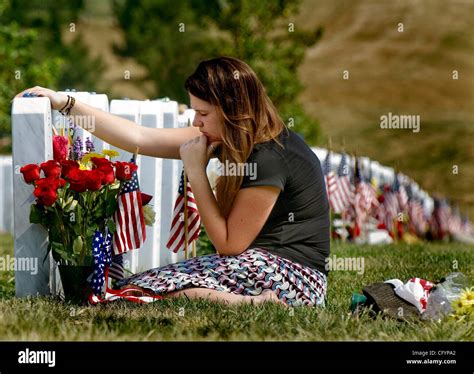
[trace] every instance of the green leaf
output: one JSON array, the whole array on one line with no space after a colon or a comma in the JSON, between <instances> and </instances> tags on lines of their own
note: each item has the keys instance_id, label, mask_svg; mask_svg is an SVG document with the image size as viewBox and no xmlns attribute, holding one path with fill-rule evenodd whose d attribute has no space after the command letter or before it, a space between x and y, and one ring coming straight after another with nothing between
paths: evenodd
<instances>
[{"instance_id":1,"label":"green leaf","mask_svg":"<svg viewBox=\"0 0 474 374\"><path fill-rule=\"evenodd\" d=\"M83 220L83 211L84 211L81 205L79 204L77 205L77 209L76 220L77 224L82 224Z\"/></svg>"},{"instance_id":2,"label":"green leaf","mask_svg":"<svg viewBox=\"0 0 474 374\"><path fill-rule=\"evenodd\" d=\"M106 213L105 208L105 204L103 201L99 201L94 208L93 213L94 218L99 218L104 217Z\"/></svg>"},{"instance_id":3,"label":"green leaf","mask_svg":"<svg viewBox=\"0 0 474 374\"><path fill-rule=\"evenodd\" d=\"M95 232L97 229L98 228L94 225L95 226L91 226L87 227L86 232L88 237L92 237L95 233Z\"/></svg>"},{"instance_id":4,"label":"green leaf","mask_svg":"<svg viewBox=\"0 0 474 374\"><path fill-rule=\"evenodd\" d=\"M115 196L110 197L110 195L107 202L106 212L106 216L110 217L111 216L115 213L117 206L117 201L115 197Z\"/></svg>"},{"instance_id":5,"label":"green leaf","mask_svg":"<svg viewBox=\"0 0 474 374\"><path fill-rule=\"evenodd\" d=\"M68 211L68 208L67 208L71 203L73 200L73 196L70 196L70 197L63 201L64 200L60 199L60 202L62 202L61 207L66 211Z\"/></svg>"},{"instance_id":6,"label":"green leaf","mask_svg":"<svg viewBox=\"0 0 474 374\"><path fill-rule=\"evenodd\" d=\"M72 226L74 233L74 234L79 235L81 234L81 226L77 224Z\"/></svg>"},{"instance_id":7,"label":"green leaf","mask_svg":"<svg viewBox=\"0 0 474 374\"><path fill-rule=\"evenodd\" d=\"M116 229L116 225L114 221L112 220L108 220L107 222L107 226L109 230L111 233L115 233Z\"/></svg>"},{"instance_id":8,"label":"green leaf","mask_svg":"<svg viewBox=\"0 0 474 374\"><path fill-rule=\"evenodd\" d=\"M44 211L36 204L32 204L31 206L29 219L31 224L42 224L44 215Z\"/></svg>"},{"instance_id":9,"label":"green leaf","mask_svg":"<svg viewBox=\"0 0 474 374\"><path fill-rule=\"evenodd\" d=\"M77 236L73 243L73 249L74 253L78 254L82 251L83 245L83 241L81 236Z\"/></svg>"},{"instance_id":10,"label":"green leaf","mask_svg":"<svg viewBox=\"0 0 474 374\"><path fill-rule=\"evenodd\" d=\"M75 209L78 203L78 201L76 200L72 200L64 207L66 208L64 208L66 212L69 212Z\"/></svg>"},{"instance_id":11,"label":"green leaf","mask_svg":"<svg viewBox=\"0 0 474 374\"><path fill-rule=\"evenodd\" d=\"M53 252L57 254L60 258L72 263L72 264L77 265L77 261L75 257L72 253L70 253L64 248L63 244L56 242L52 242L51 245Z\"/></svg>"}]
</instances>

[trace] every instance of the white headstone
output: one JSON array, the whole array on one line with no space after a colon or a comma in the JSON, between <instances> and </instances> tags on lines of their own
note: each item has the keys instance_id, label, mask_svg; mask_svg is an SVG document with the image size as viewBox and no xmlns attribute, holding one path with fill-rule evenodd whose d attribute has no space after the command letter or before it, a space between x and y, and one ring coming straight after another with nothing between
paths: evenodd
<instances>
[{"instance_id":1,"label":"white headstone","mask_svg":"<svg viewBox=\"0 0 474 374\"><path fill-rule=\"evenodd\" d=\"M315 153L319 160L322 166L326 157L328 151L326 149L317 147L311 147L312 151Z\"/></svg>"},{"instance_id":2,"label":"white headstone","mask_svg":"<svg viewBox=\"0 0 474 374\"><path fill-rule=\"evenodd\" d=\"M40 163L53 158L52 146L52 125L50 101L46 98L16 98L13 103L12 110L13 171L14 200L14 253L17 260L24 259L32 264L37 263L37 272L15 270L15 280L16 296L21 297L32 295L50 295L49 279L50 263L47 254L47 232L41 225L29 223L29 212L34 199L32 186L25 183L22 175L19 171L20 167L32 163Z\"/></svg>"},{"instance_id":3,"label":"white headstone","mask_svg":"<svg viewBox=\"0 0 474 374\"><path fill-rule=\"evenodd\" d=\"M0 232L4 232L13 233L13 187L12 178L13 174L12 169L12 156L0 156L0 197L2 202L0 205Z\"/></svg>"},{"instance_id":4,"label":"white headstone","mask_svg":"<svg viewBox=\"0 0 474 374\"><path fill-rule=\"evenodd\" d=\"M160 264L167 264L176 262L181 260L185 257L183 252L176 254L172 252L166 247L166 243L169 237L170 229L173 216L174 205L177 195L179 186L179 182L183 166L181 160L177 160L163 159L163 167L161 203L161 215L162 219L160 225L161 235ZM178 103L174 101L162 101L163 115L163 128L179 128L178 115Z\"/></svg>"},{"instance_id":5,"label":"white headstone","mask_svg":"<svg viewBox=\"0 0 474 374\"><path fill-rule=\"evenodd\" d=\"M129 120L137 124L140 124L140 102L136 100L112 100L110 104L110 113ZM124 254L124 267L134 273L137 272L138 266L139 249L135 249ZM121 155L113 160L117 160L115 161L129 162L133 156L133 153L120 149L110 144L110 149L117 150ZM138 175L140 179L141 171L140 163L141 161L141 156L138 156L136 162L138 169Z\"/></svg>"},{"instance_id":6,"label":"white headstone","mask_svg":"<svg viewBox=\"0 0 474 374\"><path fill-rule=\"evenodd\" d=\"M368 178L368 177L370 174L370 158L366 157L361 157L360 160L362 168L362 173L364 173L364 176Z\"/></svg>"},{"instance_id":7,"label":"white headstone","mask_svg":"<svg viewBox=\"0 0 474 374\"><path fill-rule=\"evenodd\" d=\"M381 187L382 185L381 167L380 163L376 161L372 161L371 163L372 177L374 179L377 186Z\"/></svg>"},{"instance_id":8,"label":"white headstone","mask_svg":"<svg viewBox=\"0 0 474 374\"><path fill-rule=\"evenodd\" d=\"M109 112L109 101L107 95L101 94L91 93L88 98L89 100L88 104L93 107L101 110L105 112ZM109 144L100 139L93 135L92 140L95 147L96 152L99 153L103 150L110 149ZM92 134L94 134L94 129L91 129ZM93 125L95 126L95 122Z\"/></svg>"},{"instance_id":9,"label":"white headstone","mask_svg":"<svg viewBox=\"0 0 474 374\"><path fill-rule=\"evenodd\" d=\"M189 122L189 124L191 127L195 116L195 111L192 109L186 109L183 114L179 114L178 118L179 126L182 127L187 127Z\"/></svg>"},{"instance_id":10,"label":"white headstone","mask_svg":"<svg viewBox=\"0 0 474 374\"><path fill-rule=\"evenodd\" d=\"M146 156L142 155L140 163L140 188L142 192L154 196L149 204L153 209L155 213L155 224L151 227L146 225L146 240L144 244L140 249L138 253L138 265L136 271L140 272L163 265L160 263L161 233L160 227L162 223L161 208L162 191L161 190L162 185L163 159ZM140 104L140 120L142 126L155 129L163 127L163 111L162 102L158 101L142 101Z\"/></svg>"},{"instance_id":11,"label":"white headstone","mask_svg":"<svg viewBox=\"0 0 474 374\"><path fill-rule=\"evenodd\" d=\"M331 154L331 162L332 170L335 170L336 174L342 158L342 154L341 154L333 152Z\"/></svg>"},{"instance_id":12,"label":"white headstone","mask_svg":"<svg viewBox=\"0 0 474 374\"><path fill-rule=\"evenodd\" d=\"M137 124L140 124L140 101L134 100L112 100L110 104L110 113L129 120ZM110 149L114 149L120 152L120 156L114 160L125 162L129 162L133 155L131 152L128 152L112 145L110 145ZM139 155L137 162L137 164L140 158ZM138 172L140 175L140 168Z\"/></svg>"},{"instance_id":13,"label":"white headstone","mask_svg":"<svg viewBox=\"0 0 474 374\"><path fill-rule=\"evenodd\" d=\"M3 198L6 183L4 179L6 179L4 177L6 166L6 161L4 156L0 156L0 198ZM5 227L4 220L4 208L3 204L0 204L0 233L5 232L4 225Z\"/></svg>"}]
</instances>

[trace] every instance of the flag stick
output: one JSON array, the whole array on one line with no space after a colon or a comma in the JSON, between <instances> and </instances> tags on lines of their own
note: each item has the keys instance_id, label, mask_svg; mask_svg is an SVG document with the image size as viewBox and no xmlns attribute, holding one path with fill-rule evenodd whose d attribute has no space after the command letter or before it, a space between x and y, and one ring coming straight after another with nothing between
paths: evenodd
<instances>
[{"instance_id":1,"label":"flag stick","mask_svg":"<svg viewBox=\"0 0 474 374\"><path fill-rule=\"evenodd\" d=\"M187 177L185 171L184 174L184 207L183 205L184 211L184 233L185 239L184 243L185 259L188 259L188 219L187 198Z\"/></svg>"},{"instance_id":2,"label":"flag stick","mask_svg":"<svg viewBox=\"0 0 474 374\"><path fill-rule=\"evenodd\" d=\"M192 244L192 256L194 257L198 256L197 255L196 241L193 241Z\"/></svg>"},{"instance_id":3,"label":"flag stick","mask_svg":"<svg viewBox=\"0 0 474 374\"><path fill-rule=\"evenodd\" d=\"M184 187L183 185L184 191L184 206L183 204L184 212L184 233L185 239L184 243L185 259L188 259L188 228L188 219L187 198L187 176L184 170L184 166L183 164L184 182ZM188 119L187 127L191 126L190 120L191 119Z\"/></svg>"},{"instance_id":4,"label":"flag stick","mask_svg":"<svg viewBox=\"0 0 474 374\"><path fill-rule=\"evenodd\" d=\"M353 173L354 177L354 190L355 192L353 204L354 214L354 230L358 225L358 214L356 204L356 200L355 198L357 194L357 189L359 181L356 181L355 177L358 172L357 169L359 168L357 156L357 152L354 152L353 159L354 157L354 169ZM363 237L362 232L362 227L358 227L361 233L362 238ZM360 179L360 174L359 177Z\"/></svg>"},{"instance_id":5,"label":"flag stick","mask_svg":"<svg viewBox=\"0 0 474 374\"><path fill-rule=\"evenodd\" d=\"M327 192L329 207L329 212L330 230L330 247L332 247L332 232L333 228L332 215L332 210L330 202L330 196L329 187L327 191ZM330 155L332 144L332 142L331 137L329 137L328 142L328 152ZM331 168L331 165L330 166Z\"/></svg>"}]
</instances>

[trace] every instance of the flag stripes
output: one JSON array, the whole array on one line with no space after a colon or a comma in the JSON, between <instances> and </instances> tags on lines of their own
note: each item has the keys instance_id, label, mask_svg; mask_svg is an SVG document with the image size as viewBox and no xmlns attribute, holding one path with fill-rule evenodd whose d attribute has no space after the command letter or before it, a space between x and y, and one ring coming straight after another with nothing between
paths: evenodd
<instances>
[{"instance_id":1,"label":"flag stripes","mask_svg":"<svg viewBox=\"0 0 474 374\"><path fill-rule=\"evenodd\" d=\"M175 203L169 238L167 244L166 243L167 248L176 253L181 250L185 251L185 211L184 180L184 169L181 176L177 199ZM201 230L201 221L192 189L188 181L186 187L187 222L187 227L188 245L199 237Z\"/></svg>"},{"instance_id":2,"label":"flag stripes","mask_svg":"<svg viewBox=\"0 0 474 374\"><path fill-rule=\"evenodd\" d=\"M114 215L114 219L116 226L116 231L113 240L113 251L115 255L122 254L130 250L140 248L143 244L146 238L146 230L142 207L142 202L137 173L135 170L132 175L131 179L123 184L117 199L117 209ZM134 157L131 162L135 162Z\"/></svg>"}]
</instances>

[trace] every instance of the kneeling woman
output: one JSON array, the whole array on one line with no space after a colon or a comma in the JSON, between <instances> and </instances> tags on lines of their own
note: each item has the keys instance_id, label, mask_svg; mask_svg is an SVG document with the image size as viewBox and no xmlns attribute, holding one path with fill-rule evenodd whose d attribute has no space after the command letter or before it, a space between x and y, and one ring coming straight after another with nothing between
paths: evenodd
<instances>
[{"instance_id":1,"label":"kneeling woman","mask_svg":"<svg viewBox=\"0 0 474 374\"><path fill-rule=\"evenodd\" d=\"M234 58L222 57L201 62L194 73L187 79L185 86L189 94L192 107L196 112L192 127L173 129L150 129L77 101L70 111L70 116L95 116L95 136L119 148L134 152L137 146L141 154L154 157L182 159L203 224L218 254L198 257L146 271L119 282L118 287L124 288L133 287L137 292L174 297L204 298L231 303L273 301L291 305L323 305L325 299L327 284L325 260L329 255L329 209L321 165L317 157L299 136L285 126L253 70L246 63ZM25 91L50 98L53 110L64 107L68 97L42 87L35 87ZM212 155L217 155L222 167L214 193L206 175L206 167ZM244 170L248 173L228 172Z\"/></svg>"},{"instance_id":2,"label":"kneeling woman","mask_svg":"<svg viewBox=\"0 0 474 374\"><path fill-rule=\"evenodd\" d=\"M181 145L180 153L205 229L218 254L198 257L138 274L121 282L124 287L137 286L142 289L173 296L203 297L230 302L245 302L278 301L291 305L303 304L318 305L324 302L327 282L324 264L329 252L329 211L322 171L318 158L298 135L286 128L252 69L241 61L231 58L219 58L202 62L185 83L192 107L196 112L193 124L203 135L196 137ZM206 167L213 148L218 147L217 152L221 165L215 197L206 175Z\"/></svg>"}]
</instances>

